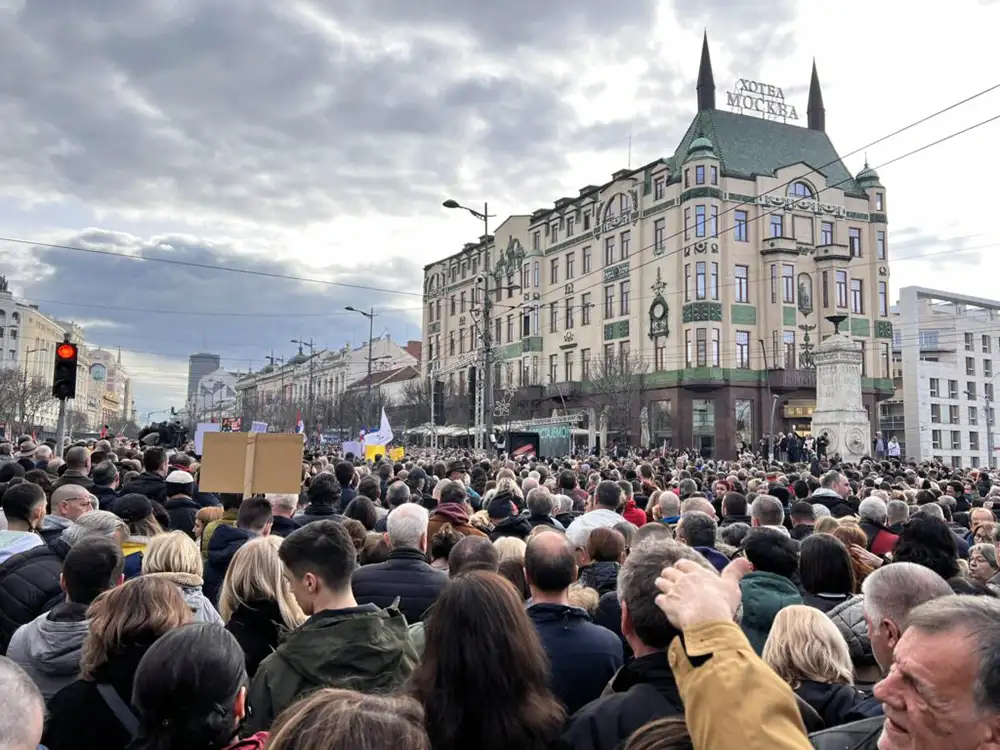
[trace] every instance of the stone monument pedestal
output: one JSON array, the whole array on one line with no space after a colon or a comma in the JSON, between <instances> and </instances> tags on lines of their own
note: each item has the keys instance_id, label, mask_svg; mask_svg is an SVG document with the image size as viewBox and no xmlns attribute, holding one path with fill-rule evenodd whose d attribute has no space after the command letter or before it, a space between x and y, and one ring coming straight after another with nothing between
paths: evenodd
<instances>
[{"instance_id":1,"label":"stone monument pedestal","mask_svg":"<svg viewBox=\"0 0 1000 750\"><path fill-rule=\"evenodd\" d=\"M838 331L817 346L814 352L817 396L816 407L812 419L812 434L816 437L825 434L828 440L826 454L830 459L837 453L844 462L858 463L863 457L871 454L871 428L868 414L864 408L861 389L862 349L860 344L843 335Z\"/></svg>"}]
</instances>

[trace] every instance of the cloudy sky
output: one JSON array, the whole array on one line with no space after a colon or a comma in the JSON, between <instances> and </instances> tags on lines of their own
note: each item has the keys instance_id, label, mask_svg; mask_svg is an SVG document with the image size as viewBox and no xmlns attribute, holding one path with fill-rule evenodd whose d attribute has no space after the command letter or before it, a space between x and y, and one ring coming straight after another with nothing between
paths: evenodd
<instances>
[{"instance_id":1,"label":"cloudy sky","mask_svg":"<svg viewBox=\"0 0 1000 750\"><path fill-rule=\"evenodd\" d=\"M280 0L101 0L0 1L0 264L17 292L57 315L86 324L90 341L121 350L134 375L140 413L183 403L187 354L204 348L221 354L229 370L259 369L266 354L294 355L291 338L315 338L318 348L365 340L368 323L344 305L377 308L376 334L388 331L395 339L419 338L420 267L477 237L475 220L439 207L448 195L473 204L487 200L499 217L532 211L626 166L631 131L633 166L672 153L695 109L694 86L702 31L708 28L719 95L741 76L774 83L804 112L810 64L815 56L824 90L828 132L845 158L853 173L865 163L864 145L997 83L994 30L1000 27L1000 1L957 0L927 13L899 13L899 4L847 1L831 6L790 0L630 0L617 6L602 0ZM1000 124L995 122L879 169L889 192L893 287L917 283L998 298L1000 292L970 279L1000 270L1000 235L986 218ZM875 167L1000 113L1000 89L866 150Z\"/></svg>"}]
</instances>

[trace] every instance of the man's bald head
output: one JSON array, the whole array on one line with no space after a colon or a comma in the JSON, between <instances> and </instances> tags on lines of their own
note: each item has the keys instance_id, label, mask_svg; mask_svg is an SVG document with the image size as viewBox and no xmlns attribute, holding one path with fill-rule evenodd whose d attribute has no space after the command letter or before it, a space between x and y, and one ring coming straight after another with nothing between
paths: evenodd
<instances>
[{"instance_id":1,"label":"man's bald head","mask_svg":"<svg viewBox=\"0 0 1000 750\"><path fill-rule=\"evenodd\" d=\"M454 578L463 573L476 570L497 572L499 565L499 556L497 551L490 540L484 537L466 536L455 545L448 557L449 567L449 577Z\"/></svg>"},{"instance_id":2,"label":"man's bald head","mask_svg":"<svg viewBox=\"0 0 1000 750\"><path fill-rule=\"evenodd\" d=\"M714 507L711 502L704 498L690 498L681 503L681 515L690 512L700 512L705 514L714 519L717 518Z\"/></svg>"},{"instance_id":3,"label":"man's bald head","mask_svg":"<svg viewBox=\"0 0 1000 750\"><path fill-rule=\"evenodd\" d=\"M78 485L72 484L66 484L55 489L51 498L51 508L52 514L74 521L82 515L94 509L92 497L88 490Z\"/></svg>"},{"instance_id":4,"label":"man's bald head","mask_svg":"<svg viewBox=\"0 0 1000 750\"><path fill-rule=\"evenodd\" d=\"M557 594L566 590L577 579L577 569L575 551L564 535L553 530L539 535L529 540L525 554L525 572L528 583L532 590L549 594Z\"/></svg>"},{"instance_id":5,"label":"man's bald head","mask_svg":"<svg viewBox=\"0 0 1000 750\"><path fill-rule=\"evenodd\" d=\"M67 450L64 455L64 459L67 469L78 472L89 473L90 469L90 454L86 447L76 446Z\"/></svg>"},{"instance_id":6,"label":"man's bald head","mask_svg":"<svg viewBox=\"0 0 1000 750\"><path fill-rule=\"evenodd\" d=\"M660 492L657 502L660 512L661 518L671 518L679 516L681 511L681 504L679 496L673 492L669 491Z\"/></svg>"}]
</instances>

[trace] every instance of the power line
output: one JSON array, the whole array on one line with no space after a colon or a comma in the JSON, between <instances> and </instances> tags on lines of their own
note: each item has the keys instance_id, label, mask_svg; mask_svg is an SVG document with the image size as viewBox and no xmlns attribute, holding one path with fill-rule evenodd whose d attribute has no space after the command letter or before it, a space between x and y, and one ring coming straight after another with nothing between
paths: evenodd
<instances>
[{"instance_id":1,"label":"power line","mask_svg":"<svg viewBox=\"0 0 1000 750\"><path fill-rule=\"evenodd\" d=\"M152 262L170 265L174 265L203 270L221 271L280 280L301 282L361 290L422 297L422 292L410 292L367 285L313 278L299 277L294 275L201 263L149 256L138 256L98 249L29 240L19 238L0 236L0 241L43 248L73 251L127 260Z\"/></svg>"}]
</instances>

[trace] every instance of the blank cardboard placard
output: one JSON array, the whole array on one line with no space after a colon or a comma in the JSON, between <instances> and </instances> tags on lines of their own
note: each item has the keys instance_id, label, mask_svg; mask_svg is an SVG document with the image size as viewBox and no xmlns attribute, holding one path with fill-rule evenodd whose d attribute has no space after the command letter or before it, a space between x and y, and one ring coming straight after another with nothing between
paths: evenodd
<instances>
[{"instance_id":1,"label":"blank cardboard placard","mask_svg":"<svg viewBox=\"0 0 1000 750\"><path fill-rule=\"evenodd\" d=\"M302 435L253 433L206 433L200 475L199 488L209 492L241 492L246 495L264 493L285 493L294 494L300 492L303 451Z\"/></svg>"}]
</instances>

